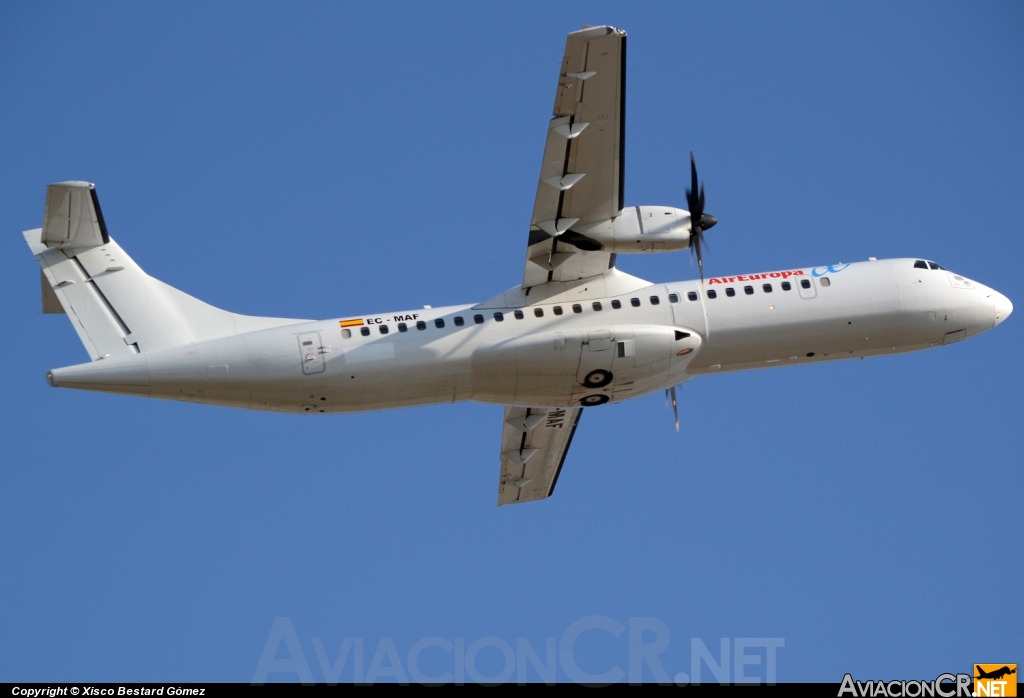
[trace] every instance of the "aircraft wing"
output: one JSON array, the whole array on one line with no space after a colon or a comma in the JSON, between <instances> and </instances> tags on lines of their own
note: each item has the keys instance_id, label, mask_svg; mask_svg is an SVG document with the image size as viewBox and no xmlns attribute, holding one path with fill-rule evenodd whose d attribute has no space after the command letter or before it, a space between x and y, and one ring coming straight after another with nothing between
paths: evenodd
<instances>
[{"instance_id":1,"label":"aircraft wing","mask_svg":"<svg viewBox=\"0 0 1024 698\"><path fill-rule=\"evenodd\" d=\"M526 262L522 286L526 288L550 281L571 281L598 275L614 265L614 255L596 249L592 241L583 238L575 231L612 219L622 210L624 187L624 118L626 33L613 27L604 26L583 29L568 35L557 86L553 117L549 126L531 223Z\"/></svg>"},{"instance_id":2,"label":"aircraft wing","mask_svg":"<svg viewBox=\"0 0 1024 698\"><path fill-rule=\"evenodd\" d=\"M581 415L583 408L532 408L506 407L501 446L501 471L498 495L498 506L547 498L552 494Z\"/></svg>"}]
</instances>

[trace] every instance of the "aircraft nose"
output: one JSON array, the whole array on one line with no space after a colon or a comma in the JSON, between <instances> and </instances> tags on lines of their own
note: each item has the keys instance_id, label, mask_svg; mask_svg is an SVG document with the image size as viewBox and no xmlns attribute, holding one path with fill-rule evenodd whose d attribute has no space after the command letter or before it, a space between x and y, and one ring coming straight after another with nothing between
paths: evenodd
<instances>
[{"instance_id":1,"label":"aircraft nose","mask_svg":"<svg viewBox=\"0 0 1024 698\"><path fill-rule=\"evenodd\" d=\"M993 302L995 310L995 316L994 325L998 325L1006 319L1013 312L1013 306L1010 300L1000 293L996 292L994 295Z\"/></svg>"}]
</instances>

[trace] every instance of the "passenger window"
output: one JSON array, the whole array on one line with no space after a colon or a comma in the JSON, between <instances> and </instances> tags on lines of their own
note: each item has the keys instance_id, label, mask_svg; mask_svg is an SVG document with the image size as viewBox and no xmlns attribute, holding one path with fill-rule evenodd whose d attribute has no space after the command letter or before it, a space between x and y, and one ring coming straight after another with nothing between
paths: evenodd
<instances>
[{"instance_id":1,"label":"passenger window","mask_svg":"<svg viewBox=\"0 0 1024 698\"><path fill-rule=\"evenodd\" d=\"M921 260L917 260L914 264L914 268L927 269L928 269L927 263L925 261Z\"/></svg>"},{"instance_id":2,"label":"passenger window","mask_svg":"<svg viewBox=\"0 0 1024 698\"><path fill-rule=\"evenodd\" d=\"M553 311L556 316L559 316L563 314L563 310L561 306L553 306Z\"/></svg>"},{"instance_id":3,"label":"passenger window","mask_svg":"<svg viewBox=\"0 0 1024 698\"><path fill-rule=\"evenodd\" d=\"M820 279L820 281L821 286L828 287L830 286L830 280L828 277L824 277Z\"/></svg>"},{"instance_id":4,"label":"passenger window","mask_svg":"<svg viewBox=\"0 0 1024 698\"><path fill-rule=\"evenodd\" d=\"M408 328L406 323L402 322L398 323L397 327L400 333L401 332L406 332Z\"/></svg>"},{"instance_id":5,"label":"passenger window","mask_svg":"<svg viewBox=\"0 0 1024 698\"><path fill-rule=\"evenodd\" d=\"M602 306L601 302L596 301L592 303L592 307L594 311L600 311L602 310Z\"/></svg>"},{"instance_id":6,"label":"passenger window","mask_svg":"<svg viewBox=\"0 0 1024 698\"><path fill-rule=\"evenodd\" d=\"M668 298L670 303L676 303L680 300L678 294L672 293L668 295ZM690 300L696 300L695 298L691 298Z\"/></svg>"},{"instance_id":7,"label":"passenger window","mask_svg":"<svg viewBox=\"0 0 1024 698\"><path fill-rule=\"evenodd\" d=\"M709 299L713 299L717 298L717 291L713 289L709 289L706 293L706 294Z\"/></svg>"},{"instance_id":8,"label":"passenger window","mask_svg":"<svg viewBox=\"0 0 1024 698\"><path fill-rule=\"evenodd\" d=\"M781 287L783 291L789 291L793 288L792 287L790 283L791 282L785 281L781 283Z\"/></svg>"},{"instance_id":9,"label":"passenger window","mask_svg":"<svg viewBox=\"0 0 1024 698\"><path fill-rule=\"evenodd\" d=\"M541 308L535 308L534 311L534 315L539 318L544 316L544 310Z\"/></svg>"},{"instance_id":10,"label":"passenger window","mask_svg":"<svg viewBox=\"0 0 1024 698\"><path fill-rule=\"evenodd\" d=\"M445 326L445 322L444 319L439 318L434 320L435 327L439 328L443 328Z\"/></svg>"},{"instance_id":11,"label":"passenger window","mask_svg":"<svg viewBox=\"0 0 1024 698\"><path fill-rule=\"evenodd\" d=\"M726 295L729 297L733 297L736 295L735 290L733 287L727 287L726 290Z\"/></svg>"},{"instance_id":12,"label":"passenger window","mask_svg":"<svg viewBox=\"0 0 1024 698\"><path fill-rule=\"evenodd\" d=\"M342 332L342 337L346 339L347 339L351 337L351 330L347 329L343 329Z\"/></svg>"},{"instance_id":13,"label":"passenger window","mask_svg":"<svg viewBox=\"0 0 1024 698\"><path fill-rule=\"evenodd\" d=\"M515 319L519 319L520 320L524 318L524 313L520 310L516 310L515 309L514 314Z\"/></svg>"},{"instance_id":14,"label":"passenger window","mask_svg":"<svg viewBox=\"0 0 1024 698\"><path fill-rule=\"evenodd\" d=\"M460 316L456 316L454 319L454 323L455 325L460 327L464 325L464 319Z\"/></svg>"},{"instance_id":15,"label":"passenger window","mask_svg":"<svg viewBox=\"0 0 1024 698\"><path fill-rule=\"evenodd\" d=\"M572 307L573 312L579 314L577 313L582 313L582 308L580 304L573 304Z\"/></svg>"},{"instance_id":16,"label":"passenger window","mask_svg":"<svg viewBox=\"0 0 1024 698\"><path fill-rule=\"evenodd\" d=\"M630 302L633 307L639 307L641 304L639 299L637 298L634 298L630 299Z\"/></svg>"},{"instance_id":17,"label":"passenger window","mask_svg":"<svg viewBox=\"0 0 1024 698\"><path fill-rule=\"evenodd\" d=\"M379 330L380 334L385 335L383 334L388 334L389 330L388 326L386 324L384 325L380 325Z\"/></svg>"},{"instance_id":18,"label":"passenger window","mask_svg":"<svg viewBox=\"0 0 1024 698\"><path fill-rule=\"evenodd\" d=\"M479 314L475 314L477 315L474 315L474 322L477 324L483 324L484 320L483 316Z\"/></svg>"},{"instance_id":19,"label":"passenger window","mask_svg":"<svg viewBox=\"0 0 1024 698\"><path fill-rule=\"evenodd\" d=\"M370 335L370 331L368 327L362 327L359 333L363 336L368 336Z\"/></svg>"},{"instance_id":20,"label":"passenger window","mask_svg":"<svg viewBox=\"0 0 1024 698\"><path fill-rule=\"evenodd\" d=\"M499 311L500 312L495 312L493 316L496 321L501 322L504 320L503 313Z\"/></svg>"},{"instance_id":21,"label":"passenger window","mask_svg":"<svg viewBox=\"0 0 1024 698\"><path fill-rule=\"evenodd\" d=\"M765 283L767 284L763 284L762 288L765 293L769 293L773 292L773 288L771 284L769 283Z\"/></svg>"},{"instance_id":22,"label":"passenger window","mask_svg":"<svg viewBox=\"0 0 1024 698\"><path fill-rule=\"evenodd\" d=\"M802 279L800 282L801 288L805 289L809 289L811 288L811 284L810 280L806 279Z\"/></svg>"},{"instance_id":23,"label":"passenger window","mask_svg":"<svg viewBox=\"0 0 1024 698\"><path fill-rule=\"evenodd\" d=\"M426 328L426 322L424 321L417 321L416 326L417 330L425 330Z\"/></svg>"},{"instance_id":24,"label":"passenger window","mask_svg":"<svg viewBox=\"0 0 1024 698\"><path fill-rule=\"evenodd\" d=\"M744 291L746 295L753 295L754 291L753 287L748 285L749 286L744 286Z\"/></svg>"},{"instance_id":25,"label":"passenger window","mask_svg":"<svg viewBox=\"0 0 1024 698\"><path fill-rule=\"evenodd\" d=\"M689 301L697 301L698 299L698 295L695 291L691 291L687 293L687 297Z\"/></svg>"},{"instance_id":26,"label":"passenger window","mask_svg":"<svg viewBox=\"0 0 1024 698\"><path fill-rule=\"evenodd\" d=\"M620 309L621 307L621 303L620 301L616 299L611 301L611 305L613 309Z\"/></svg>"},{"instance_id":27,"label":"passenger window","mask_svg":"<svg viewBox=\"0 0 1024 698\"><path fill-rule=\"evenodd\" d=\"M650 299L650 303L653 305L658 305L660 302L660 298L657 296L651 296Z\"/></svg>"}]
</instances>

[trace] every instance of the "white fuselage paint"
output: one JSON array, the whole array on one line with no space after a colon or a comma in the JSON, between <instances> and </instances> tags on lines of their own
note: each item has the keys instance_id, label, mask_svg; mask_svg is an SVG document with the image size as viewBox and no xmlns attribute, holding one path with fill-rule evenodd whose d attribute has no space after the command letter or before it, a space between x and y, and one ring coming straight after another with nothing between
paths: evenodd
<instances>
[{"instance_id":1,"label":"white fuselage paint","mask_svg":"<svg viewBox=\"0 0 1024 698\"><path fill-rule=\"evenodd\" d=\"M947 271L914 268L914 259L894 259L707 280L655 284L624 294L503 307L465 305L363 316L369 336L352 326L346 339L338 319L306 322L54 370L49 378L54 385L266 410L325 413L360 411L470 400L527 406L585 405L619 401L676 385L696 375L906 352L952 342L994 327L1013 310L1008 300L993 290ZM589 374L597 384L607 377L612 381L594 388L584 385Z\"/></svg>"}]
</instances>

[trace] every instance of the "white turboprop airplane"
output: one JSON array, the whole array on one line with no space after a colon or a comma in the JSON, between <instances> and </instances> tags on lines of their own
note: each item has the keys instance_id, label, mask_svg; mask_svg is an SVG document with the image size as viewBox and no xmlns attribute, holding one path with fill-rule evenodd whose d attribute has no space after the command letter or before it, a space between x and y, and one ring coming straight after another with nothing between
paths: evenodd
<instances>
[{"instance_id":1,"label":"white turboprop airplane","mask_svg":"<svg viewBox=\"0 0 1024 698\"><path fill-rule=\"evenodd\" d=\"M48 383L57 386L285 412L338 413L470 400L505 405L500 457L499 505L550 497L584 407L613 403L657 391L670 390L693 377L730 371L892 354L953 343L996 326L1012 313L1011 302L998 292L923 259L889 259L703 279L700 237L716 220L705 213L694 166L687 210L650 206L623 206L625 32L611 27L593 27L568 34L533 210L522 284L479 304L407 310L318 321L245 316L214 308L145 274L107 233L93 184L68 181L48 187L42 228L23 234L42 267L44 312L67 313L93 361L48 372ZM703 280L653 284L615 269L616 254L675 251L690 247L697 255Z\"/></svg>"}]
</instances>

